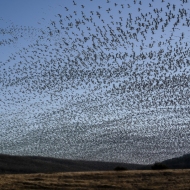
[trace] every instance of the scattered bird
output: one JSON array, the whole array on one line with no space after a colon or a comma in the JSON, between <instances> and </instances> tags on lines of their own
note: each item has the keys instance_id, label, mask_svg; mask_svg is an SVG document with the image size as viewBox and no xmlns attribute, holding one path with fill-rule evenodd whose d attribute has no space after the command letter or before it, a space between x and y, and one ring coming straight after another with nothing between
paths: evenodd
<instances>
[{"instance_id":1,"label":"scattered bird","mask_svg":"<svg viewBox=\"0 0 190 190\"><path fill-rule=\"evenodd\" d=\"M104 4L97 5L97 9L85 10L86 4L82 5L78 2L73 1L73 11L68 7L62 8L66 15L60 12L51 20L46 28L36 28L24 26L19 27L12 24L8 27L0 29L0 33L3 37L0 42L1 47L14 45L20 39L32 40L28 46L18 49L4 61L0 61L0 79L1 95L0 99L1 113L2 139L8 139L10 134L14 134L15 141L11 141L10 145L13 146L14 142L24 134L23 140L31 152L50 150L53 145L47 143L49 136L55 144L55 151L60 152L61 146L56 138L62 139L62 143L70 146L74 154L81 156L76 150L78 146L85 152L89 159L97 158L90 149L96 147L100 154L99 160L104 158L103 145L107 142L112 149L117 143L123 142L122 148L131 147L139 146L133 156L139 163L143 163L140 152L144 150L143 147L149 146L152 152L157 151L156 156L163 156L152 144L159 147L165 142L164 148L166 152L182 146L187 150L190 136L181 130L183 139L177 141L181 144L173 148L174 142L179 136L180 129L188 128L190 120L189 99L189 81L190 63L189 58L190 50L188 41L190 36L187 32L190 25L189 12L184 6L187 1L183 0L181 7L162 0L159 8L153 0L147 3L134 0L131 4L122 1L122 3L107 0L106 8ZM31 140L34 144L27 143L28 133L35 126L40 126L35 134L35 140ZM145 136L140 140L137 138L140 133ZM3 144L2 149L8 149L8 145ZM124 7L128 7L128 13L124 12ZM177 128L170 134L172 126ZM167 137L171 137L174 141L169 141ZM153 136L158 141L153 143ZM130 140L134 135L133 142ZM123 151L130 151L129 148ZM9 39L5 36L9 34ZM105 18L106 14L109 19ZM35 151L32 146L36 147ZM146 150L144 156L146 157Z\"/></svg>"}]
</instances>

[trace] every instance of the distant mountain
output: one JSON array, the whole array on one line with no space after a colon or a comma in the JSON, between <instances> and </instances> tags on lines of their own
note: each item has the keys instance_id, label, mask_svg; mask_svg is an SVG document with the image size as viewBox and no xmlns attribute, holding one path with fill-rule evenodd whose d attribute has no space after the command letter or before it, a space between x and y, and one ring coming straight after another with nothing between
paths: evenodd
<instances>
[{"instance_id":1,"label":"distant mountain","mask_svg":"<svg viewBox=\"0 0 190 190\"><path fill-rule=\"evenodd\" d=\"M105 162L91 161L71 160L52 158L48 157L28 156L18 156L4 155L0 154L0 174L9 173L15 174L18 173L45 173L64 172L85 171L107 171L111 170L113 171L117 166L126 168L132 170L141 168L143 165L134 164L120 163Z\"/></svg>"},{"instance_id":2,"label":"distant mountain","mask_svg":"<svg viewBox=\"0 0 190 190\"><path fill-rule=\"evenodd\" d=\"M124 163L108 162L93 161L73 160L61 159L48 157L32 156L16 156L0 154L0 174L11 174L22 173L45 173L64 172L87 171L112 171L117 167L123 167L130 170L147 170L151 169L151 165L144 165ZM174 158L160 162L168 166L169 169L190 169L190 154L186 154L181 157Z\"/></svg>"},{"instance_id":3,"label":"distant mountain","mask_svg":"<svg viewBox=\"0 0 190 190\"><path fill-rule=\"evenodd\" d=\"M170 169L190 169L190 154L187 154L183 155L183 156L170 159L160 162L162 163L168 167ZM145 165L140 168L140 169L144 170L148 170L152 168L150 167L153 165Z\"/></svg>"},{"instance_id":4,"label":"distant mountain","mask_svg":"<svg viewBox=\"0 0 190 190\"><path fill-rule=\"evenodd\" d=\"M162 163L168 166L169 168L174 169L190 169L190 154L187 154L180 157L174 158L167 160L163 161Z\"/></svg>"}]
</instances>

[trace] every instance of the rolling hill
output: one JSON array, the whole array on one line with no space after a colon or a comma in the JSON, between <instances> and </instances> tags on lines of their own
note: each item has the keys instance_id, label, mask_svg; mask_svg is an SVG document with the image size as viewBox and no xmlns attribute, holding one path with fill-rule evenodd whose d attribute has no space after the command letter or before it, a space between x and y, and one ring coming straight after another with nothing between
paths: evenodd
<instances>
[{"instance_id":1,"label":"rolling hill","mask_svg":"<svg viewBox=\"0 0 190 190\"><path fill-rule=\"evenodd\" d=\"M126 163L106 162L94 161L72 160L53 158L49 157L29 156L16 156L0 154L0 174L9 174L24 173L22 174L31 173L44 173L65 172L88 171L108 171L112 170L118 166L123 167L130 170L142 170L151 169L151 165L143 165ZM167 160L163 161L162 163L168 166L168 168L173 169L190 169L190 154L187 154L180 157Z\"/></svg>"},{"instance_id":2,"label":"rolling hill","mask_svg":"<svg viewBox=\"0 0 190 190\"><path fill-rule=\"evenodd\" d=\"M131 170L134 169L138 169L142 167L144 165L133 164L121 163L103 162L93 161L71 160L62 159L46 157L30 156L19 156L5 155L1 154L0 157L0 173L3 174L8 173L6 174L27 173L45 173L64 172L85 171L107 171L112 170L116 167L118 166L126 168Z\"/></svg>"}]
</instances>

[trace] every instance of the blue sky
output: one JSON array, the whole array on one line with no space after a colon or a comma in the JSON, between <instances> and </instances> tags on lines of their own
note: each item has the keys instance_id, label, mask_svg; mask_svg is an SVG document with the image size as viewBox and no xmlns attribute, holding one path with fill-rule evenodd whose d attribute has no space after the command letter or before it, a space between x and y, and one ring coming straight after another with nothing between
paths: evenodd
<instances>
[{"instance_id":1,"label":"blue sky","mask_svg":"<svg viewBox=\"0 0 190 190\"><path fill-rule=\"evenodd\" d=\"M189 84L188 80L190 70L189 61L189 18L189 2L177 1L132 1L122 0L118 1L110 0L103 1L87 0L83 1L43 0L34 0L30 1L22 0L0 0L0 50L1 54L0 61L0 86L1 90L0 97L0 122L2 132L1 137L2 145L0 149L2 153L20 154L51 155L75 159L88 159L145 163L153 162L156 158L160 160L183 154L189 151ZM60 142L64 139L65 147L61 148ZM66 151L69 146L72 147L72 152ZM117 146L117 154L113 152ZM46 137L53 139L48 141ZM64 157L64 151L68 153ZM126 146L130 143L130 148ZM151 154L153 159L149 159ZM138 157L142 154L142 158Z\"/></svg>"}]
</instances>

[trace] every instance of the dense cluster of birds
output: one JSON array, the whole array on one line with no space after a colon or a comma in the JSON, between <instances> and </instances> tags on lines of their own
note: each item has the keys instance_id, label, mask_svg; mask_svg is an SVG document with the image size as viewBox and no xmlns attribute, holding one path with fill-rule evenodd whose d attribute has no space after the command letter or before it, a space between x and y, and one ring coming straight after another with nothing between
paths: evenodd
<instances>
[{"instance_id":1,"label":"dense cluster of birds","mask_svg":"<svg viewBox=\"0 0 190 190\"><path fill-rule=\"evenodd\" d=\"M27 45L13 52L6 60L0 61L0 124L1 130L0 139L1 143L0 148L1 153L39 155L78 159L114 161L142 163L149 163L180 155L186 153L190 150L190 50L189 42L190 32L189 1L183 0L177 5L172 1L160 0L158 5L155 0L147 1L118 1L108 0L99 5L90 0L88 4L93 3L98 7L93 10L77 1L73 1L73 8L61 5L64 14L58 13L45 28L40 26L45 18L39 24L38 28L25 26L21 27L13 24L5 28L0 28L0 48L15 47L23 39Z\"/></svg>"}]
</instances>

